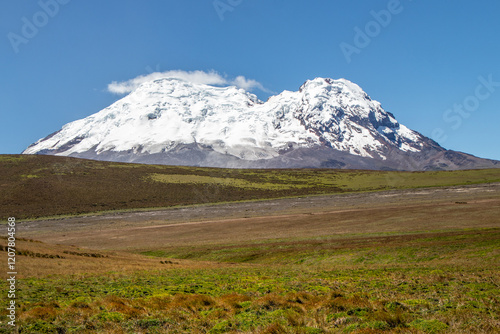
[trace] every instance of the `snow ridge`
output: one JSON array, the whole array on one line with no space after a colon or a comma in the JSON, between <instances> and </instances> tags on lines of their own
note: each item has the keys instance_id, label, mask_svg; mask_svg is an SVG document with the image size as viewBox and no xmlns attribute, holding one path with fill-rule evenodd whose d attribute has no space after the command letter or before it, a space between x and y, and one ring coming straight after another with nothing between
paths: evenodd
<instances>
[{"instance_id":1,"label":"snow ridge","mask_svg":"<svg viewBox=\"0 0 500 334\"><path fill-rule=\"evenodd\" d=\"M29 154L49 152L56 155L69 156L92 150L98 154L109 151L154 154L174 150L178 145L195 144L210 148L217 152L246 160L271 159L291 149L325 146L362 157L385 159L388 147L406 152L420 152L423 148L423 136L398 123L392 114L385 111L379 102L373 100L357 85L345 79L336 80L321 78L306 81L297 92L285 91L269 98L266 102L260 101L256 96L236 87L217 87L192 83L178 79L168 78L144 83L133 92L106 108L88 117L64 125L61 130L33 144L22 153Z\"/></svg>"}]
</instances>

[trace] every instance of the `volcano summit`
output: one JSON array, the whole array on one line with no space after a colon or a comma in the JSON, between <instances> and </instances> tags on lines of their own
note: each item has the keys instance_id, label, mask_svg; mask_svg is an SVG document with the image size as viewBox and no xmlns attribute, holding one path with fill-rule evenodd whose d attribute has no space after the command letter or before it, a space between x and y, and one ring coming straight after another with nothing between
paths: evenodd
<instances>
[{"instance_id":1,"label":"volcano summit","mask_svg":"<svg viewBox=\"0 0 500 334\"><path fill-rule=\"evenodd\" d=\"M300 168L304 167L406 170L444 170L500 167L500 162L479 158L463 153L444 149L439 144L399 123L391 113L385 111L379 102L373 100L357 85L345 79L318 78L306 81L297 92L285 91L269 98L266 102L260 101L256 96L236 87L217 87L170 78L166 78L144 83L127 96L91 116L64 125L62 129L32 144L22 153L58 155L112 161L178 165L239 168Z\"/></svg>"}]
</instances>

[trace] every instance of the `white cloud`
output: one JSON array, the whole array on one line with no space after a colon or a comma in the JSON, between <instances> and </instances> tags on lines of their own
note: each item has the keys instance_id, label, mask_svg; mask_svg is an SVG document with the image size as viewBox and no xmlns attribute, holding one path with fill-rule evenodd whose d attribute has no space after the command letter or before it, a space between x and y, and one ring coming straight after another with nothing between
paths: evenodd
<instances>
[{"instance_id":1,"label":"white cloud","mask_svg":"<svg viewBox=\"0 0 500 334\"><path fill-rule=\"evenodd\" d=\"M220 86L229 85L233 85L248 91L255 89L270 93L270 91L263 87L263 85L255 80L251 79L247 79L243 76L238 76L232 80L227 79L216 71L211 71L207 72L203 71L193 71L171 70L173 71L158 72L154 72L146 75L142 75L132 79L120 82L114 81L108 85L107 90L112 93L117 94L126 94L131 92L143 83L163 78L176 78L195 83Z\"/></svg>"},{"instance_id":2,"label":"white cloud","mask_svg":"<svg viewBox=\"0 0 500 334\"><path fill-rule=\"evenodd\" d=\"M232 79L231 84L243 89L247 91L250 91L254 89L258 89L265 92L269 93L273 93L271 91L267 89L260 83L255 80L251 79L247 79L243 76L237 76L233 81Z\"/></svg>"}]
</instances>

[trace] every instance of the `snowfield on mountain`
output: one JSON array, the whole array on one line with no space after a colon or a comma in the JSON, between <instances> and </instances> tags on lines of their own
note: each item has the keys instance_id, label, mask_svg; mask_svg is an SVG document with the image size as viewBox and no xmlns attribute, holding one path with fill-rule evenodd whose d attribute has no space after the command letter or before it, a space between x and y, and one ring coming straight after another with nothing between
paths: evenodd
<instances>
[{"instance_id":1,"label":"snowfield on mountain","mask_svg":"<svg viewBox=\"0 0 500 334\"><path fill-rule=\"evenodd\" d=\"M25 150L23 154L48 154L114 161L216 167L249 168L294 168L305 167L418 170L481 168L500 167L500 163L445 149L429 138L400 124L392 114L384 110L379 102L373 100L357 85L345 79L318 78L306 81L297 92L285 91L262 102L254 95L236 87L218 87L194 83L172 78L166 78L144 83L131 93L108 107L88 117L64 125L62 129L36 142Z\"/></svg>"}]
</instances>

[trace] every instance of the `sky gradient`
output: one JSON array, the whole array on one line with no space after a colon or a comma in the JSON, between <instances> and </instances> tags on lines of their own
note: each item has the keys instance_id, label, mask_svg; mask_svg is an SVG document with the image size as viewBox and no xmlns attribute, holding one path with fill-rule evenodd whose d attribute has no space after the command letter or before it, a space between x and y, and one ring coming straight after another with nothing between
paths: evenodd
<instances>
[{"instance_id":1,"label":"sky gradient","mask_svg":"<svg viewBox=\"0 0 500 334\"><path fill-rule=\"evenodd\" d=\"M357 83L401 123L434 139L444 147L500 161L500 37L500 2L495 0L475 2L460 0L451 2L424 0L355 1L239 0L151 0L147 1L47 0L5 0L0 13L0 107L1 113L0 154L19 153L36 140L60 129L62 125L97 112L124 96L107 88L113 83L120 85L140 76L167 71L200 71L217 74L228 84L237 84L250 90L264 100L275 92L298 89L303 82L316 77L345 78Z\"/></svg>"}]
</instances>

